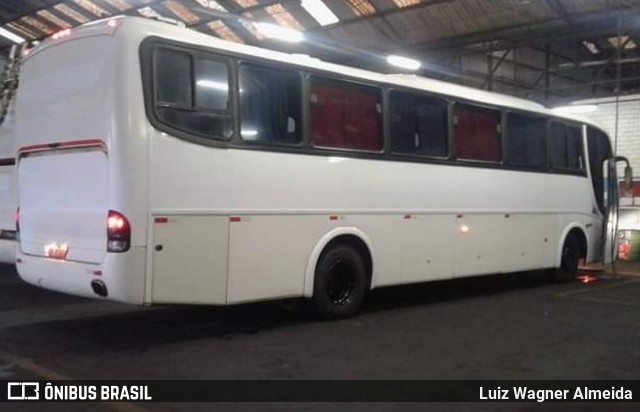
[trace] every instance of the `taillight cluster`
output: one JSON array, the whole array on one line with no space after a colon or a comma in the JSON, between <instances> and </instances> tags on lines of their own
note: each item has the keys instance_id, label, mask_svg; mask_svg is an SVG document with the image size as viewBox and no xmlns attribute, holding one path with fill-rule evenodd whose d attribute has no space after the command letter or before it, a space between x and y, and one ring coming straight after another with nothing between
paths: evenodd
<instances>
[{"instance_id":1,"label":"taillight cluster","mask_svg":"<svg viewBox=\"0 0 640 412\"><path fill-rule=\"evenodd\" d=\"M125 252L130 249L131 230L129 222L123 214L115 211L109 211L107 221L107 252L120 253Z\"/></svg>"}]
</instances>

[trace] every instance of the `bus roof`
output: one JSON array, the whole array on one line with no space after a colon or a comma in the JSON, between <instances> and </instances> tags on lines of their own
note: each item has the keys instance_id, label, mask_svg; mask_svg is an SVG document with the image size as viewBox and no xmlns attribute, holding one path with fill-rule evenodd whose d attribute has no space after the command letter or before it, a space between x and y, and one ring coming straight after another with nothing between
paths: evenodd
<instances>
[{"instance_id":1,"label":"bus roof","mask_svg":"<svg viewBox=\"0 0 640 412\"><path fill-rule=\"evenodd\" d=\"M465 100L483 104L515 109L589 124L602 130L602 127L592 120L581 116L569 114L559 114L538 103L525 99L410 74L385 74L327 62L304 54L288 53L280 52L253 46L231 42L197 31L171 24L140 17L120 16L92 22L73 29L71 39L113 33L117 30L123 30L125 35L136 33L136 37L157 36L180 42L223 50L236 54L256 57L306 68L334 73L365 81L371 81L415 89L453 97L463 96ZM54 39L50 37L39 45L25 60L64 39Z\"/></svg>"}]
</instances>

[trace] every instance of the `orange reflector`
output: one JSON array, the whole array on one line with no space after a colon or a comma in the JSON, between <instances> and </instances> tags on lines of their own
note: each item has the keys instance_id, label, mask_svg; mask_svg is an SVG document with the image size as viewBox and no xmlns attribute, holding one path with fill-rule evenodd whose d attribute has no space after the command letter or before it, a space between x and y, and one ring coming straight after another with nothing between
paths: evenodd
<instances>
[{"instance_id":1,"label":"orange reflector","mask_svg":"<svg viewBox=\"0 0 640 412\"><path fill-rule=\"evenodd\" d=\"M598 281L600 279L596 276L589 275L587 274L582 274L584 275L580 275L576 276L577 281L578 280L582 283L586 284Z\"/></svg>"}]
</instances>

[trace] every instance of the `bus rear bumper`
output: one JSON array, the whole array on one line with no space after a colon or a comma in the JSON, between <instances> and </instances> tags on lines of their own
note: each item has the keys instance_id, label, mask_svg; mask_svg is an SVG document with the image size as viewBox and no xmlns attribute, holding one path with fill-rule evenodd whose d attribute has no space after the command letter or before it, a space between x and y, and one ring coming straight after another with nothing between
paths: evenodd
<instances>
[{"instance_id":1,"label":"bus rear bumper","mask_svg":"<svg viewBox=\"0 0 640 412\"><path fill-rule=\"evenodd\" d=\"M19 251L16 254L16 265L19 275L23 281L38 287L82 297L105 299L130 304L142 305L144 301L144 292L146 249L142 247L132 247L128 252L119 254L109 253L102 264L94 264L56 260L38 256L26 255ZM106 291L106 296L100 293L102 285Z\"/></svg>"}]
</instances>

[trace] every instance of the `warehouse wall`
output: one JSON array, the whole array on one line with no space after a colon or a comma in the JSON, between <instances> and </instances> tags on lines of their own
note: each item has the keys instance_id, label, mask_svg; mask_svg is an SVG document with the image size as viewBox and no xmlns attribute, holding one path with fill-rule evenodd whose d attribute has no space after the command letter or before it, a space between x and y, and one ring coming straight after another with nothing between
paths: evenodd
<instances>
[{"instance_id":1,"label":"warehouse wall","mask_svg":"<svg viewBox=\"0 0 640 412\"><path fill-rule=\"evenodd\" d=\"M619 155L628 157L634 170L634 177L640 180L640 95L628 95L620 98L618 109L618 120L617 153ZM584 115L599 123L609 134L613 143L615 142L616 116L616 105L615 98L604 98L579 101L573 104L593 104L598 106L597 110L591 113Z\"/></svg>"},{"instance_id":2,"label":"warehouse wall","mask_svg":"<svg viewBox=\"0 0 640 412\"><path fill-rule=\"evenodd\" d=\"M530 48L520 48L507 51L499 50L491 53L491 57L482 53L472 53L464 54L454 58L446 55L435 61L440 67L450 67L454 69L451 75L443 75L442 79L452 82L534 100L546 105L553 105L559 100L566 101L568 93L584 91L585 87L582 82L590 80L592 76L590 72L572 73L554 69L561 63L567 63L572 61L553 55L547 61L545 52ZM544 71L547 63L551 69L546 78ZM550 89L548 93L544 91L547 80ZM438 78L438 74L430 73L429 77ZM424 61L430 61L428 55ZM487 75L492 72L491 76Z\"/></svg>"}]
</instances>

